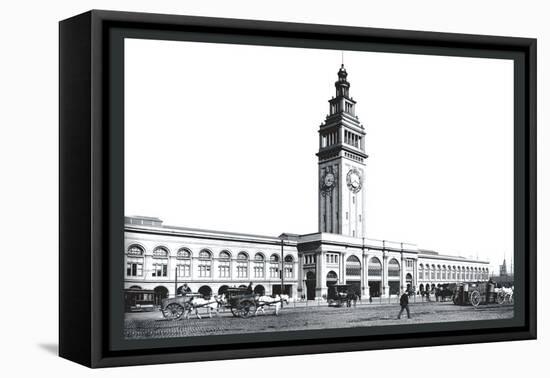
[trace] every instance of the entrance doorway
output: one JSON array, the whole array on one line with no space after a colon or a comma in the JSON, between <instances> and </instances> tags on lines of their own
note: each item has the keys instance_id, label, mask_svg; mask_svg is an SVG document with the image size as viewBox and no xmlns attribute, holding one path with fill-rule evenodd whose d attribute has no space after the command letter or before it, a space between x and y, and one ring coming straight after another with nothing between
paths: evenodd
<instances>
[{"instance_id":1,"label":"entrance doorway","mask_svg":"<svg viewBox=\"0 0 550 378\"><path fill-rule=\"evenodd\" d=\"M346 285L350 285L349 290L351 291L349 292L354 292L360 299L361 295L361 282L356 280L347 280L346 283Z\"/></svg>"},{"instance_id":2,"label":"entrance doorway","mask_svg":"<svg viewBox=\"0 0 550 378\"><path fill-rule=\"evenodd\" d=\"M156 305L160 305L162 301L162 299L164 299L168 297L168 290L166 287L162 286L158 286L154 288L154 301Z\"/></svg>"},{"instance_id":3,"label":"entrance doorway","mask_svg":"<svg viewBox=\"0 0 550 378\"><path fill-rule=\"evenodd\" d=\"M370 281L368 282L369 286L369 293L370 297L380 297L381 293L381 281Z\"/></svg>"},{"instance_id":4,"label":"entrance doorway","mask_svg":"<svg viewBox=\"0 0 550 378\"><path fill-rule=\"evenodd\" d=\"M400 281L390 281L388 282L389 288L389 294L392 295L399 295L400 293Z\"/></svg>"},{"instance_id":5,"label":"entrance doorway","mask_svg":"<svg viewBox=\"0 0 550 378\"><path fill-rule=\"evenodd\" d=\"M316 282L316 276L314 272L309 271L306 275L306 299L309 300L314 300L315 298Z\"/></svg>"},{"instance_id":6,"label":"entrance doorway","mask_svg":"<svg viewBox=\"0 0 550 378\"><path fill-rule=\"evenodd\" d=\"M335 296L336 290L335 285L336 285L338 281L338 277L336 273L333 271L329 271L326 277L327 294L327 298L330 298Z\"/></svg>"},{"instance_id":7,"label":"entrance doorway","mask_svg":"<svg viewBox=\"0 0 550 378\"><path fill-rule=\"evenodd\" d=\"M411 292L414 291L415 288L413 286L413 278L411 274L409 273L407 273L406 278L406 288L407 292Z\"/></svg>"}]
</instances>

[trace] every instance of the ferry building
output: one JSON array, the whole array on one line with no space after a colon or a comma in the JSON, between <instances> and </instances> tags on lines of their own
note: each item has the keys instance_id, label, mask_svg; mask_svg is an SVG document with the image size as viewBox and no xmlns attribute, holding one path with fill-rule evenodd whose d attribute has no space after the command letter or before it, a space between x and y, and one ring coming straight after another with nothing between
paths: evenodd
<instances>
[{"instance_id":1,"label":"ferry building","mask_svg":"<svg viewBox=\"0 0 550 378\"><path fill-rule=\"evenodd\" d=\"M184 282L195 292L200 292L207 296L224 292L225 288L252 284L256 293L275 294L283 292L296 299L317 299L326 297L330 287L337 284L350 284L362 298L395 296L404 290L421 291L434 288L439 284L464 281L485 280L489 278L489 262L463 258L420 249L412 244L365 238L365 167L368 156L365 152L365 131L355 112L356 101L350 95L346 69L341 65L335 85L337 94L329 101L329 113L319 129L318 174L319 181L318 192L319 207L318 232L304 235L284 233L278 236L246 234L164 225L161 219L148 217L125 217L125 288L127 292L153 296L156 302L165 296L174 296Z\"/></svg>"}]
</instances>

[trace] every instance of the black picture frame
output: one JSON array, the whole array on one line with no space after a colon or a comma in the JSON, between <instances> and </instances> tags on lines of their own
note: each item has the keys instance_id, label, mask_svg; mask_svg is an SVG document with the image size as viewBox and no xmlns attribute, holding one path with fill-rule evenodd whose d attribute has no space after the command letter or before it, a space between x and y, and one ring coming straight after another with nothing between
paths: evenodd
<instances>
[{"instance_id":1,"label":"black picture frame","mask_svg":"<svg viewBox=\"0 0 550 378\"><path fill-rule=\"evenodd\" d=\"M60 144L59 305L59 356L90 367L100 367L319 353L532 339L536 338L536 45L537 39L288 23L94 10L60 22L59 89ZM522 325L446 331L424 330L413 335L405 333L380 334L262 342L241 342L236 335L234 343L192 348L171 345L129 349L113 348L113 287L117 285L117 276L112 274L112 251L120 250L120 240L123 234L123 131L120 125L123 120L123 72L116 60L123 59L121 41L128 36L158 39L172 39L178 33L192 33L196 41L233 38L231 43L331 48L339 50L362 45L365 50L415 54L500 58L514 59L514 252L516 289L523 293L518 303Z\"/></svg>"}]
</instances>

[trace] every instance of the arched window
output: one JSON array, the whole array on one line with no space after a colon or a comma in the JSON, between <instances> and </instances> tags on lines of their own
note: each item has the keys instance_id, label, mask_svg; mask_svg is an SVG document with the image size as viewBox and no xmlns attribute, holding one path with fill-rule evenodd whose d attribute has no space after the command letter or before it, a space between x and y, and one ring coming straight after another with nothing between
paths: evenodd
<instances>
[{"instance_id":1,"label":"arched window","mask_svg":"<svg viewBox=\"0 0 550 378\"><path fill-rule=\"evenodd\" d=\"M336 285L338 280L338 278L337 274L333 271L329 271L327 274L326 279L326 285L329 286Z\"/></svg>"},{"instance_id":2,"label":"arched window","mask_svg":"<svg viewBox=\"0 0 550 378\"><path fill-rule=\"evenodd\" d=\"M369 260L368 267L368 273L369 277L381 277L382 273L382 265L380 261L377 257L373 257Z\"/></svg>"},{"instance_id":3,"label":"arched window","mask_svg":"<svg viewBox=\"0 0 550 378\"><path fill-rule=\"evenodd\" d=\"M390 260L388 266L388 278L399 278L400 276L400 266L398 261L394 258Z\"/></svg>"},{"instance_id":4,"label":"arched window","mask_svg":"<svg viewBox=\"0 0 550 378\"><path fill-rule=\"evenodd\" d=\"M253 266L254 273L254 277L257 278L263 278L265 269L264 266L265 259L264 255L260 253L256 253L254 257L254 268Z\"/></svg>"},{"instance_id":5,"label":"arched window","mask_svg":"<svg viewBox=\"0 0 550 378\"><path fill-rule=\"evenodd\" d=\"M191 277L191 251L186 248L180 248L177 252L177 277Z\"/></svg>"},{"instance_id":6,"label":"arched window","mask_svg":"<svg viewBox=\"0 0 550 378\"><path fill-rule=\"evenodd\" d=\"M280 258L278 254L273 254L270 256L269 263L269 277L272 278L279 278L279 262Z\"/></svg>"},{"instance_id":7,"label":"arched window","mask_svg":"<svg viewBox=\"0 0 550 378\"><path fill-rule=\"evenodd\" d=\"M180 248L177 252L177 259L190 259L191 257L191 252L189 249L185 248Z\"/></svg>"},{"instance_id":8,"label":"arched window","mask_svg":"<svg viewBox=\"0 0 550 378\"><path fill-rule=\"evenodd\" d=\"M153 256L154 260L153 263L153 268L152 277L168 277L168 250L164 247L156 247L153 251Z\"/></svg>"},{"instance_id":9,"label":"arched window","mask_svg":"<svg viewBox=\"0 0 550 378\"><path fill-rule=\"evenodd\" d=\"M199 252L199 277L211 277L212 265L212 253L208 250L204 249Z\"/></svg>"},{"instance_id":10,"label":"arched window","mask_svg":"<svg viewBox=\"0 0 550 378\"><path fill-rule=\"evenodd\" d=\"M392 295L398 294L400 289L401 275L399 262L393 257L388 264L388 276L389 294Z\"/></svg>"},{"instance_id":11,"label":"arched window","mask_svg":"<svg viewBox=\"0 0 550 378\"><path fill-rule=\"evenodd\" d=\"M212 258L212 253L209 251L204 249L199 252L199 260L211 260Z\"/></svg>"},{"instance_id":12,"label":"arched window","mask_svg":"<svg viewBox=\"0 0 550 378\"><path fill-rule=\"evenodd\" d=\"M442 265L441 274L441 278L442 280L446 280L447 278L447 272L446 265Z\"/></svg>"},{"instance_id":13,"label":"arched window","mask_svg":"<svg viewBox=\"0 0 550 378\"><path fill-rule=\"evenodd\" d=\"M284 272L285 278L293 278L294 266L293 267L294 259L292 255L286 255L284 258L285 263L284 264Z\"/></svg>"},{"instance_id":14,"label":"arched window","mask_svg":"<svg viewBox=\"0 0 550 378\"><path fill-rule=\"evenodd\" d=\"M361 272L361 264L359 258L353 255L352 255L347 258L346 263L346 275L349 276L359 276L360 278Z\"/></svg>"},{"instance_id":15,"label":"arched window","mask_svg":"<svg viewBox=\"0 0 550 378\"><path fill-rule=\"evenodd\" d=\"M435 278L436 273L436 269L435 265L432 264L431 267L431 279L434 280Z\"/></svg>"},{"instance_id":16,"label":"arched window","mask_svg":"<svg viewBox=\"0 0 550 378\"><path fill-rule=\"evenodd\" d=\"M137 245L130 245L132 246L128 247L127 254L130 256L143 256L144 252L144 250L141 246Z\"/></svg>"},{"instance_id":17,"label":"arched window","mask_svg":"<svg viewBox=\"0 0 550 378\"><path fill-rule=\"evenodd\" d=\"M437 265L436 278L437 280L441 280L441 266L439 265Z\"/></svg>"},{"instance_id":18,"label":"arched window","mask_svg":"<svg viewBox=\"0 0 550 378\"><path fill-rule=\"evenodd\" d=\"M156 258L167 258L168 256L168 250L164 247L156 247L153 251L153 257Z\"/></svg>"},{"instance_id":19,"label":"arched window","mask_svg":"<svg viewBox=\"0 0 550 378\"><path fill-rule=\"evenodd\" d=\"M423 264L419 264L418 269L418 278L421 280L425 279L424 278L424 268Z\"/></svg>"},{"instance_id":20,"label":"arched window","mask_svg":"<svg viewBox=\"0 0 550 378\"><path fill-rule=\"evenodd\" d=\"M126 259L126 276L131 277L142 277L143 275L144 257L143 259L144 250L141 246L137 245L132 245L128 247Z\"/></svg>"},{"instance_id":21,"label":"arched window","mask_svg":"<svg viewBox=\"0 0 550 378\"><path fill-rule=\"evenodd\" d=\"M244 252L240 252L237 256L237 277L240 278L244 278L248 277L248 255Z\"/></svg>"},{"instance_id":22,"label":"arched window","mask_svg":"<svg viewBox=\"0 0 550 378\"><path fill-rule=\"evenodd\" d=\"M227 251L225 250L220 252L218 262L218 276L221 278L229 278L231 275L231 254Z\"/></svg>"}]
</instances>

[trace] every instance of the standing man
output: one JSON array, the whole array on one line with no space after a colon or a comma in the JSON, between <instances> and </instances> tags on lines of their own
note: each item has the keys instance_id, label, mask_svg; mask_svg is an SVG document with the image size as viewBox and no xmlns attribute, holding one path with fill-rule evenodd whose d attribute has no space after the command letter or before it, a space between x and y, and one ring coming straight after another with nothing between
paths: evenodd
<instances>
[{"instance_id":1,"label":"standing man","mask_svg":"<svg viewBox=\"0 0 550 378\"><path fill-rule=\"evenodd\" d=\"M400 298L400 303L401 309L398 315L397 319L400 319L402 314L404 310L406 310L408 319L410 319L409 300L408 295L406 291L404 291Z\"/></svg>"}]
</instances>

